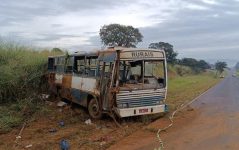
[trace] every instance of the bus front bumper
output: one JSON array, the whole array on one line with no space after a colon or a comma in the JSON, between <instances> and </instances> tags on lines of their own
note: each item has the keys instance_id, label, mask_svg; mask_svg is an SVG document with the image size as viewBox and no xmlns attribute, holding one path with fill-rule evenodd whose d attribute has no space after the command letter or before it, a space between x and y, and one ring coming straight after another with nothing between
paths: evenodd
<instances>
[{"instance_id":1,"label":"bus front bumper","mask_svg":"<svg viewBox=\"0 0 239 150\"><path fill-rule=\"evenodd\" d=\"M115 110L118 116L121 117L137 116L140 115L154 114L158 113L167 112L168 110L168 106L165 104L161 104L163 105L147 106L143 107L127 108L116 108Z\"/></svg>"}]
</instances>

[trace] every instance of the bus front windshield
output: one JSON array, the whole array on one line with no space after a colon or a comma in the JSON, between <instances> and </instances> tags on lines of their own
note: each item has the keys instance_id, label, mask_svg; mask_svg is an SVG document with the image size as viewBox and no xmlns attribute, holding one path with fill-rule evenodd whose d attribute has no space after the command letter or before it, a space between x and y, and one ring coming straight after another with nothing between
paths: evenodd
<instances>
[{"instance_id":1,"label":"bus front windshield","mask_svg":"<svg viewBox=\"0 0 239 150\"><path fill-rule=\"evenodd\" d=\"M123 87L132 86L137 88L137 86L145 88L161 88L165 87L165 70L164 61L162 60L156 60L158 61L152 60L140 60L136 61L120 61L120 65L119 82L121 87Z\"/></svg>"}]
</instances>

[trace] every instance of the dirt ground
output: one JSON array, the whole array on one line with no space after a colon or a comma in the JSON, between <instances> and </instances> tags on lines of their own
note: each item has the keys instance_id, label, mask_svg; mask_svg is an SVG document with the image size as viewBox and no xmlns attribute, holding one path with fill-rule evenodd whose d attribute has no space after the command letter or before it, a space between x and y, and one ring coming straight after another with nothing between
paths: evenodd
<instances>
[{"instance_id":1,"label":"dirt ground","mask_svg":"<svg viewBox=\"0 0 239 150\"><path fill-rule=\"evenodd\" d=\"M70 144L70 150L89 149L124 149L128 149L127 144L121 145L122 141L132 145L135 138L142 137L143 140L146 137L147 140L151 140L157 142L156 133L158 129L165 126L170 123L166 116L155 121L151 123L146 121L142 121L142 118L138 117L127 118L122 120L119 120L122 128L118 127L115 123L111 118L106 116L101 120L91 120L92 124L86 124L85 122L89 117L84 109L74 105L71 109L69 106L61 108L57 107L55 103L50 108L51 110L48 114L26 124L21 134L21 139L15 140L23 126L16 128L10 132L0 135L0 149L17 150L29 149L40 150L45 150L60 149L60 141L64 139ZM180 117L176 116L177 127L180 123L188 122L190 119L195 117L196 113L195 111L189 111L187 112L180 112ZM142 140L140 145L145 144L147 145L148 141ZM60 125L61 120L64 122L64 126ZM162 137L163 135L166 133L162 133ZM129 139L133 139L132 141Z\"/></svg>"},{"instance_id":2,"label":"dirt ground","mask_svg":"<svg viewBox=\"0 0 239 150\"><path fill-rule=\"evenodd\" d=\"M231 74L224 79L224 80L196 99L189 107L177 114L174 120L174 125L170 128L161 134L160 134L164 144L166 150L223 150L227 149L234 150L239 150L239 145L238 141L239 137L239 128L238 130L239 122L239 109L238 111L239 103L239 95L238 91L239 87L239 79L234 77L233 78ZM164 118L155 121L147 126L145 130L139 130L127 137L113 145L108 149L111 150L120 149L143 150L154 150L159 148L159 143L156 137L156 129L163 127L168 121Z\"/></svg>"},{"instance_id":3,"label":"dirt ground","mask_svg":"<svg viewBox=\"0 0 239 150\"><path fill-rule=\"evenodd\" d=\"M61 108L57 107L56 102L51 104L51 106L47 106L50 111L46 115L38 117L34 120L26 124L21 134L21 139L15 140L23 126L21 126L12 130L10 133L0 134L0 149L14 150L29 149L39 150L56 149L60 149L60 141L64 139L70 144L70 150L89 149L105 149L116 142L132 133L141 128L144 124L140 118L128 118L120 120L121 128L117 126L115 122L111 118L106 116L101 120L91 120L91 124L86 124L85 121L89 119L87 112L82 108L78 106L73 105L72 109L68 106ZM61 124L63 121L64 125Z\"/></svg>"},{"instance_id":4,"label":"dirt ground","mask_svg":"<svg viewBox=\"0 0 239 150\"><path fill-rule=\"evenodd\" d=\"M69 143L71 150L87 149L108 149L112 150L117 149L145 149L145 150L158 148L159 146L156 135L158 129L164 127L170 123L167 117L167 115L152 122L145 120L143 122L141 117L133 117L120 120L121 128L117 126L111 117L105 117L101 120L91 120L92 124L86 124L85 121L89 119L89 117L84 108L73 105L71 108L69 105L62 108L57 107L55 102L51 104L46 104L48 110L50 111L43 116L39 116L27 124L26 125L21 134L21 138L17 140L16 139L22 127L15 128L10 132L4 134L0 134L0 149L15 150L29 149L40 150L45 150L60 149L60 141L64 139ZM166 149L177 149L180 145L182 150L185 144L190 146L196 145L190 142L194 141L191 136L194 136L193 131L189 131L187 139L184 138L186 130L194 123L196 125L194 129L199 129L197 133L199 136L201 124L202 126L201 119L198 124L196 119L201 117L202 110L189 107L177 114L174 121L174 126L166 131L160 134L164 142ZM216 95L211 93L211 96L205 100L205 103L211 113L211 105L206 104L209 98L210 99L214 100L212 97ZM215 90L220 93L226 89ZM204 104L200 103L200 107L202 104L202 108L205 108ZM61 126L60 121L65 124ZM237 105L232 105L233 107L237 107ZM215 99L215 103L219 102ZM207 129L211 127L205 126ZM223 88L226 85L222 85ZM215 108L218 108L217 104ZM213 122L210 126L214 124Z\"/></svg>"},{"instance_id":5,"label":"dirt ground","mask_svg":"<svg viewBox=\"0 0 239 150\"><path fill-rule=\"evenodd\" d=\"M113 150L130 149L134 150L135 149L146 150L150 149L151 150L155 149L159 150L158 149L160 145L159 142L157 138L157 132L159 128L163 128L171 123L170 122L168 118L169 117L165 117L160 119L159 119L142 128L129 136L121 140L117 143L109 147L108 150ZM177 113L174 119L174 124L172 127L165 131L161 132L160 136L164 141L165 135L169 132L173 132L186 127L189 124L197 117L199 112L198 111L191 108L192 107L187 107L186 109ZM165 148L167 149L167 143L164 143ZM153 142L153 146L152 148L152 144ZM150 147L149 149L149 145L150 143Z\"/></svg>"}]
</instances>

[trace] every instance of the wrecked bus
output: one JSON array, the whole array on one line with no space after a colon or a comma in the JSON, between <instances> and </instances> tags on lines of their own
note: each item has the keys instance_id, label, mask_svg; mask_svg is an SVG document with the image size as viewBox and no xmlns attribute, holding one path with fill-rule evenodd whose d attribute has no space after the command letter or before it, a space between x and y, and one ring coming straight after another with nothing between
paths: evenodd
<instances>
[{"instance_id":1,"label":"wrecked bus","mask_svg":"<svg viewBox=\"0 0 239 150\"><path fill-rule=\"evenodd\" d=\"M167 111L167 104L166 106L165 101L167 90L167 75L166 58L164 50L131 48L114 47L104 50L88 53L75 53L70 55L56 56L48 58L48 81L51 92L63 98L71 101L87 108L90 116L93 118L100 118L103 113L112 113L116 114L120 117L124 117L159 113Z\"/></svg>"}]
</instances>

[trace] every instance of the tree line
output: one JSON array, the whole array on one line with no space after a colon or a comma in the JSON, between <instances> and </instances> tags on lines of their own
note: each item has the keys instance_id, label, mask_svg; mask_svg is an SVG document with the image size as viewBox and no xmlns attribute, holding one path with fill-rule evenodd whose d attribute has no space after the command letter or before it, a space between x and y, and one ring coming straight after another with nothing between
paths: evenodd
<instances>
[{"instance_id":1,"label":"tree line","mask_svg":"<svg viewBox=\"0 0 239 150\"><path fill-rule=\"evenodd\" d=\"M239 72L239 62L238 62L235 67L237 71L238 70Z\"/></svg>"},{"instance_id":2,"label":"tree line","mask_svg":"<svg viewBox=\"0 0 239 150\"><path fill-rule=\"evenodd\" d=\"M106 46L115 46L132 47L136 47L136 45L140 42L142 42L143 36L140 32L139 29L132 27L134 26L129 26L117 24L108 24L110 25L105 25L101 28L99 33L101 40L102 44ZM159 41L161 42L151 43L149 44L148 48L153 49L160 49L164 50L166 55L167 61L167 63L174 65L176 64L190 67L194 72L198 73L207 69L209 69L213 66L216 66L212 68L216 68L217 72L222 73L227 66L226 62L217 62L213 65L211 65L207 62L204 60L199 60L192 58L185 58L179 59L177 58L178 54L175 50L174 52L173 46L169 43ZM61 52L63 51L58 48L53 48L52 51L55 52Z\"/></svg>"},{"instance_id":3,"label":"tree line","mask_svg":"<svg viewBox=\"0 0 239 150\"><path fill-rule=\"evenodd\" d=\"M140 42L142 42L143 36L139 31L140 30L131 26L127 26L118 24L108 24L110 25L105 25L101 28L99 33L101 40L102 43L106 46L117 46L132 47L136 47L136 45ZM193 71L198 72L206 70L211 68L211 65L204 60L197 60L193 58L187 58L177 59L178 53L174 51L173 47L174 46L169 43L165 42L155 42L157 43L153 43L149 44L148 48L153 49L161 49L165 51L167 60L168 63L173 65L175 64L182 65L190 67ZM222 73L226 67L228 65L224 62L216 62L214 65L216 70L220 73Z\"/></svg>"}]
</instances>

